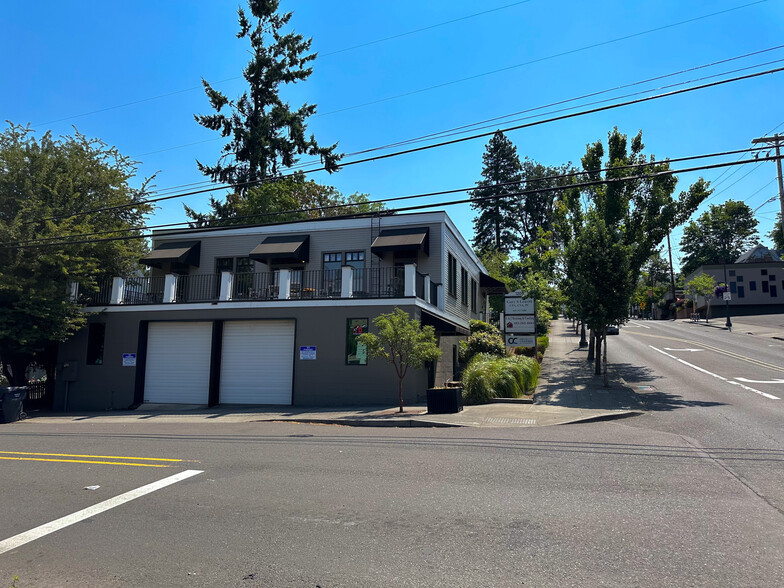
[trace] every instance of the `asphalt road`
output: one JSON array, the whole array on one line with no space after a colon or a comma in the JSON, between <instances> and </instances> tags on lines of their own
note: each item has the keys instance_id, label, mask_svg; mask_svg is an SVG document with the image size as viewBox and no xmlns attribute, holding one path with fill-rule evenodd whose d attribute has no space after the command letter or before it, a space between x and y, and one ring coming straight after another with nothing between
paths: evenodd
<instances>
[{"instance_id":1,"label":"asphalt road","mask_svg":"<svg viewBox=\"0 0 784 588\"><path fill-rule=\"evenodd\" d=\"M555 427L500 429L373 429L279 423L125 424L68 423L43 426L33 420L0 427L0 588L18 574L20 588L59 586L638 586L784 586L784 384L744 383L781 401L730 383L740 378L769 381L784 376L782 350L776 340L681 324L647 322L622 328L620 337L610 337L610 360L629 385L637 387L647 414L617 421ZM193 470L202 472L95 514L2 552L9 538L177 474Z\"/></svg>"}]
</instances>

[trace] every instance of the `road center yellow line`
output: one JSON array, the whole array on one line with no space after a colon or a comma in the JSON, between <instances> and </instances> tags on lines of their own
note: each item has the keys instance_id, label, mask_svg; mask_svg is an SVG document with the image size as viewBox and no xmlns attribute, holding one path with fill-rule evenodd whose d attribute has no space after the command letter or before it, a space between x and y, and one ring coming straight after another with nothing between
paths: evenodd
<instances>
[{"instance_id":1,"label":"road center yellow line","mask_svg":"<svg viewBox=\"0 0 784 588\"><path fill-rule=\"evenodd\" d=\"M118 465L140 467L146 467L165 468L173 466L162 464L146 464L142 463L120 462L81 460L53 459L26 457L6 457L0 456L0 460L30 461L49 462L80 463L85 464Z\"/></svg>"},{"instance_id":2,"label":"road center yellow line","mask_svg":"<svg viewBox=\"0 0 784 588\"><path fill-rule=\"evenodd\" d=\"M71 454L24 452L0 451L0 454L9 455L51 456L52 457L78 457L83 458L106 459L142 460L147 461L182 462L181 459L162 458L142 457L118 456L92 455Z\"/></svg>"}]
</instances>

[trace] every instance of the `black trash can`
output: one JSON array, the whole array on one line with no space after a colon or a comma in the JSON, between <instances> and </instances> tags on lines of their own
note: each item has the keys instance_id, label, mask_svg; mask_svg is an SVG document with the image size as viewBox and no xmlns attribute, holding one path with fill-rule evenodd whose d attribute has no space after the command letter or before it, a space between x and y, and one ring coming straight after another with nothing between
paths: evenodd
<instances>
[{"instance_id":1,"label":"black trash can","mask_svg":"<svg viewBox=\"0 0 784 588\"><path fill-rule=\"evenodd\" d=\"M463 410L462 387L447 387L445 388L433 388L427 389L427 405L429 414L443 414L456 413Z\"/></svg>"},{"instance_id":2,"label":"black trash can","mask_svg":"<svg viewBox=\"0 0 784 588\"><path fill-rule=\"evenodd\" d=\"M21 419L23 412L23 401L27 394L27 387L23 386L13 386L11 387L0 387L0 422L5 423L15 422Z\"/></svg>"}]
</instances>

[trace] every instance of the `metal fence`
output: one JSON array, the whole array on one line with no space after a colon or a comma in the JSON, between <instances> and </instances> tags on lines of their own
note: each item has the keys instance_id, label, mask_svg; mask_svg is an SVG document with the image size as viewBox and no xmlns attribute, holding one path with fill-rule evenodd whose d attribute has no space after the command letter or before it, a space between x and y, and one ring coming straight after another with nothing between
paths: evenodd
<instances>
[{"instance_id":1,"label":"metal fence","mask_svg":"<svg viewBox=\"0 0 784 588\"><path fill-rule=\"evenodd\" d=\"M108 305L110 302L113 278L104 278L97 281L97 290L82 291L84 286L80 286L79 299L84 305Z\"/></svg>"},{"instance_id":2,"label":"metal fence","mask_svg":"<svg viewBox=\"0 0 784 588\"><path fill-rule=\"evenodd\" d=\"M220 283L220 274L195 274L193 275L182 275L177 277L177 283L175 297L175 302L195 302L214 301L219 299Z\"/></svg>"},{"instance_id":3,"label":"metal fence","mask_svg":"<svg viewBox=\"0 0 784 588\"><path fill-rule=\"evenodd\" d=\"M275 283L273 272L244 272L234 274L232 284L232 291L231 296L232 300L266 300L278 298L278 287Z\"/></svg>"},{"instance_id":4,"label":"metal fence","mask_svg":"<svg viewBox=\"0 0 784 588\"><path fill-rule=\"evenodd\" d=\"M372 268L354 269L353 282L353 287L354 297L359 298L381 298L402 297L404 294L404 268L398 267L386 267L382 268Z\"/></svg>"},{"instance_id":5,"label":"metal fence","mask_svg":"<svg viewBox=\"0 0 784 588\"><path fill-rule=\"evenodd\" d=\"M159 304L163 302L164 283L165 277L135 277L126 279L124 284L123 299L123 304L128 305L155 304Z\"/></svg>"}]
</instances>

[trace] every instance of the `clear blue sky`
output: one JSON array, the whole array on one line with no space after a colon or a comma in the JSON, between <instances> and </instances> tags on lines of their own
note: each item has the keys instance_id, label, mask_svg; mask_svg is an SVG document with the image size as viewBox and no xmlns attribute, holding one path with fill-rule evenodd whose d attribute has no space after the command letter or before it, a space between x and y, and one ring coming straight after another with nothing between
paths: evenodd
<instances>
[{"instance_id":1,"label":"clear blue sky","mask_svg":"<svg viewBox=\"0 0 784 588\"><path fill-rule=\"evenodd\" d=\"M585 2L569 0L496 0L480 3L458 0L375 2L350 0L334 3L311 0L297 3L284 0L281 8L295 11L291 24L296 31L313 38L313 48L319 52L311 79L285 91L293 107L305 101L318 104L318 114L308 126L322 144L339 142L340 150L348 153L491 118L784 44L784 2L744 0L629 2ZM158 172L156 186L163 188L202 181L194 160L214 163L222 143L193 120L194 113L209 113L207 101L199 87L202 76L232 97L242 92L242 80L219 81L238 77L247 60L246 41L235 39L237 1L190 2L173 0L128 2L17 2L6 5L0 27L0 49L5 61L0 107L3 118L59 134L72 132L72 125L85 135L99 137L140 161L139 177ZM784 127L784 73L508 133L520 154L549 165L579 161L587 143L604 138L613 126L631 135L642 128L646 151L660 159L749 147L751 139ZM312 177L347 194L361 192L380 198L471 186L479 179L485 139L348 168L330 176L315 173ZM754 209L777 192L773 161L728 171L703 172L716 186L715 204L730 198L744 200ZM596 98L612 96L782 59L784 50L778 50ZM182 204L206 210L207 194L163 203L149 223L185 221ZM467 238L472 235L470 207L462 205L446 209ZM765 244L779 205L771 202L757 212ZM698 175L682 174L677 189L685 189ZM395 36L388 40L345 51L340 50ZM781 62L757 67L756 71L784 66ZM672 236L676 246L682 230Z\"/></svg>"}]
</instances>

